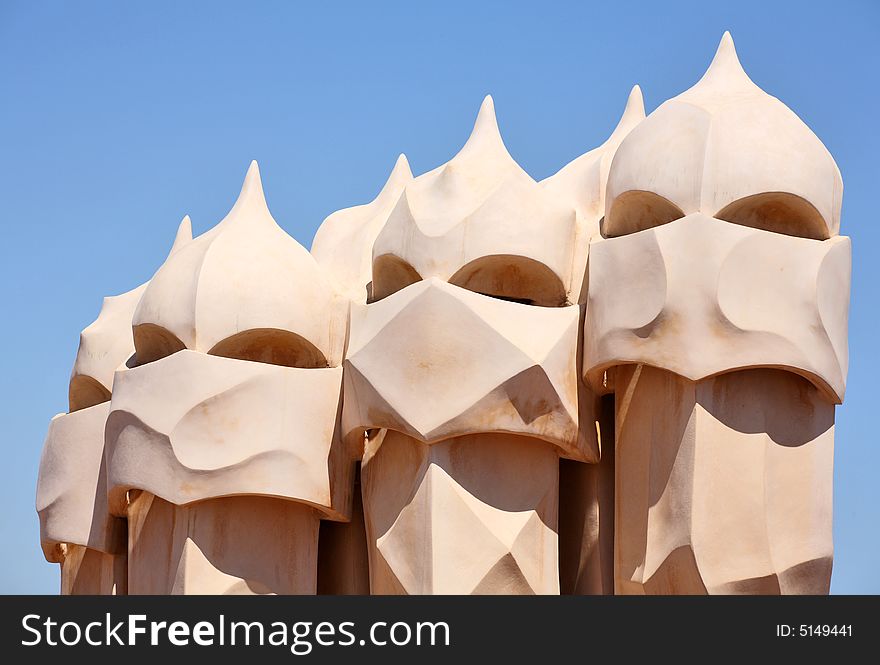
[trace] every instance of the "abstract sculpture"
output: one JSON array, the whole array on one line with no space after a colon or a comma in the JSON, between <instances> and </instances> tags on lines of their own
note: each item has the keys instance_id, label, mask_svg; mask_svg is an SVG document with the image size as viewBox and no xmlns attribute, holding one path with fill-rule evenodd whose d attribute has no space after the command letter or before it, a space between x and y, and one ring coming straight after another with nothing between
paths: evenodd
<instances>
[{"instance_id":1,"label":"abstract sculpture","mask_svg":"<svg viewBox=\"0 0 880 665\"><path fill-rule=\"evenodd\" d=\"M792 111L751 83L727 33L708 71L696 85L645 117L640 90L634 87L618 126L606 142L539 183L519 167L502 144L491 97L484 101L469 140L447 164L414 178L403 155L374 202L334 213L319 228L310 254L276 224L268 210L255 162L230 213L209 232L192 239L186 217L169 256L147 285L106 301L98 320L84 331L70 384L70 412L53 418L42 456L36 501L45 556L62 566L62 593L314 593L435 594L827 593L830 583L834 406L843 400L847 367L847 324L851 254L849 239L838 235L843 181L829 152Z\"/></svg>"}]
</instances>

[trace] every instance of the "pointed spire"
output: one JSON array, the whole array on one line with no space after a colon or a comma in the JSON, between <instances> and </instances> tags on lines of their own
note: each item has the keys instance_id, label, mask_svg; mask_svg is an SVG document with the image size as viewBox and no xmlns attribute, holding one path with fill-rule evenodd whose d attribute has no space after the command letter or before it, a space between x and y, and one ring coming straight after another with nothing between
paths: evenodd
<instances>
[{"instance_id":1,"label":"pointed spire","mask_svg":"<svg viewBox=\"0 0 880 665\"><path fill-rule=\"evenodd\" d=\"M250 220L267 219L274 222L269 211L263 190L259 167L256 160L252 160L248 169L239 195L233 207L221 223L239 220Z\"/></svg>"},{"instance_id":2,"label":"pointed spire","mask_svg":"<svg viewBox=\"0 0 880 665\"><path fill-rule=\"evenodd\" d=\"M259 167L256 160L252 160L247 171L239 196L232 210L241 207L249 207L255 204L265 206L266 204Z\"/></svg>"},{"instance_id":3,"label":"pointed spire","mask_svg":"<svg viewBox=\"0 0 880 665\"><path fill-rule=\"evenodd\" d=\"M396 192L401 188L403 184L413 179L413 176L408 161L405 155L401 153L398 158L385 184L379 194L377 195L376 200L382 199L386 196Z\"/></svg>"},{"instance_id":4,"label":"pointed spire","mask_svg":"<svg viewBox=\"0 0 880 665\"><path fill-rule=\"evenodd\" d=\"M173 253L188 243L192 240L192 230L190 216L185 215L179 225L172 247L169 254Z\"/></svg>"},{"instance_id":5,"label":"pointed spire","mask_svg":"<svg viewBox=\"0 0 880 665\"><path fill-rule=\"evenodd\" d=\"M726 88L743 86L756 87L743 69L736 52L735 46L730 32L726 31L722 37L714 57L708 69L694 87L705 86L722 86Z\"/></svg>"},{"instance_id":6,"label":"pointed spire","mask_svg":"<svg viewBox=\"0 0 880 665\"><path fill-rule=\"evenodd\" d=\"M637 124L645 118L645 111L643 97L640 87L637 83L630 91L624 111L617 125L609 138L609 142L614 140L616 137L625 135Z\"/></svg>"},{"instance_id":7,"label":"pointed spire","mask_svg":"<svg viewBox=\"0 0 880 665\"><path fill-rule=\"evenodd\" d=\"M635 84L630 91L622 118L621 122L627 121L633 119L644 119L645 113L643 95L639 85Z\"/></svg>"},{"instance_id":8,"label":"pointed spire","mask_svg":"<svg viewBox=\"0 0 880 665\"><path fill-rule=\"evenodd\" d=\"M467 141L456 157L460 157L490 149L499 149L507 155L507 150L502 139L497 121L493 98L487 94L481 105L472 131Z\"/></svg>"},{"instance_id":9,"label":"pointed spire","mask_svg":"<svg viewBox=\"0 0 880 665\"><path fill-rule=\"evenodd\" d=\"M486 95L480 106L472 135L480 131L494 131L494 133L500 133L498 127L494 103L494 101L491 95Z\"/></svg>"}]
</instances>

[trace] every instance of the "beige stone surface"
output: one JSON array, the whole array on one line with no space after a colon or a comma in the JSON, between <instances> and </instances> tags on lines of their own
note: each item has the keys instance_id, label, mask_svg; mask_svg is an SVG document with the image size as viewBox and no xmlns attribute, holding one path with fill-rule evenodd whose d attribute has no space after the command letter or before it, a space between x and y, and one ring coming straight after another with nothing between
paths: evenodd
<instances>
[{"instance_id":1,"label":"beige stone surface","mask_svg":"<svg viewBox=\"0 0 880 665\"><path fill-rule=\"evenodd\" d=\"M363 491L370 556L370 581L373 594L559 594L557 561L558 455L552 445L522 437L494 433L465 436L429 445L390 430L383 438L368 446L363 463Z\"/></svg>"},{"instance_id":2,"label":"beige stone surface","mask_svg":"<svg viewBox=\"0 0 880 665\"><path fill-rule=\"evenodd\" d=\"M83 331L69 386L70 412L53 418L43 451L36 494L45 557L62 565L62 593L231 594L583 594L828 593L832 563L832 490L834 410L846 391L851 242L839 235L842 180L828 149L790 109L748 79L726 32L707 72L694 86L645 115L641 89L633 86L618 123L605 141L539 182L516 163L501 138L492 97L485 97L468 140L448 162L415 178L402 154L374 201L331 213L319 227L309 252L281 228L270 212L255 161L231 210L217 225L195 238L185 217L171 252L147 284L105 301L98 319Z\"/></svg>"},{"instance_id":3,"label":"beige stone surface","mask_svg":"<svg viewBox=\"0 0 880 665\"><path fill-rule=\"evenodd\" d=\"M52 419L42 453L38 480L36 505L40 520L42 545L48 560L58 560L57 546L63 543L86 547L106 553L125 553L125 523L109 514L106 500L107 480L103 457L103 438L104 426L111 406L108 401L94 406L67 414L59 414Z\"/></svg>"},{"instance_id":4,"label":"beige stone surface","mask_svg":"<svg viewBox=\"0 0 880 665\"><path fill-rule=\"evenodd\" d=\"M183 594L240 595L275 594L315 594L319 516L315 510L303 504L255 496L226 497L180 507L143 491L128 505L129 533L129 593L150 595Z\"/></svg>"},{"instance_id":5,"label":"beige stone surface","mask_svg":"<svg viewBox=\"0 0 880 665\"><path fill-rule=\"evenodd\" d=\"M727 221L805 237L823 239L838 234L843 186L839 170L825 146L789 108L753 83L740 65L731 36L726 32L709 69L695 86L661 105L621 143L611 165L606 198L605 233L614 236L653 226L660 217L701 212Z\"/></svg>"},{"instance_id":6,"label":"beige stone surface","mask_svg":"<svg viewBox=\"0 0 880 665\"><path fill-rule=\"evenodd\" d=\"M568 302L572 289L579 290L583 267L574 265L572 248L579 231L579 220L571 204L557 200L519 166L508 153L500 134L491 96L482 103L473 131L465 145L449 162L408 182L373 245L373 299L380 299L421 278L435 277L459 286L490 295L524 299L540 305L557 306Z\"/></svg>"},{"instance_id":7,"label":"beige stone surface","mask_svg":"<svg viewBox=\"0 0 880 665\"><path fill-rule=\"evenodd\" d=\"M36 508L40 519L41 544L47 560L61 563L61 585L63 594L93 594L126 593L126 521L110 515L107 502L107 477L104 456L104 428L110 409L110 401L115 371L125 371L134 351L131 323L134 310L146 288L144 284L124 294L105 298L98 318L83 330L69 384L69 413L56 415L51 422L41 456L37 486ZM170 253L174 252L191 239L190 217L183 217Z\"/></svg>"},{"instance_id":8,"label":"beige stone surface","mask_svg":"<svg viewBox=\"0 0 880 665\"><path fill-rule=\"evenodd\" d=\"M599 450L594 427L579 428L581 411L592 417L588 392L576 372L581 311L577 304L584 272L585 253L572 250L579 239L585 248L586 226L574 189L583 167L549 185L537 183L514 162L501 141L491 98L485 99L467 145L447 164L408 182L373 248L373 303L352 305L346 362L342 428L352 445L379 428L386 431L370 438L363 461L363 491L372 593L559 593L557 532L559 456L596 462ZM525 483L523 475L530 474L536 483Z\"/></svg>"},{"instance_id":9,"label":"beige stone surface","mask_svg":"<svg viewBox=\"0 0 880 665\"><path fill-rule=\"evenodd\" d=\"M154 276L139 303L133 319L134 334L139 364L151 361L183 348L216 355L247 352L256 355L255 360L310 367L339 366L345 335L345 301L339 296L309 253L277 224L269 211L263 192L258 166L254 161L248 170L240 195L227 216L214 227L171 255Z\"/></svg>"},{"instance_id":10,"label":"beige stone surface","mask_svg":"<svg viewBox=\"0 0 880 665\"><path fill-rule=\"evenodd\" d=\"M815 387L799 376L776 369L752 369L694 382L666 371L642 365L615 369L617 404L615 589L617 593L693 594L698 593L828 593L832 563L832 500L834 408Z\"/></svg>"},{"instance_id":11,"label":"beige stone surface","mask_svg":"<svg viewBox=\"0 0 880 665\"><path fill-rule=\"evenodd\" d=\"M111 507L117 515L125 512L125 493L131 489L145 490L177 505L237 494L256 494L306 502L334 515L347 511L351 490L338 474L347 473L352 465L339 459L335 436L336 416L342 381L342 368L302 369L224 358L186 350L119 374L106 429L108 485Z\"/></svg>"},{"instance_id":12,"label":"beige stone surface","mask_svg":"<svg viewBox=\"0 0 880 665\"><path fill-rule=\"evenodd\" d=\"M485 297L430 277L374 304L352 307L351 332L346 363L346 395L342 423L347 436L359 438L366 429L379 427L396 430L427 443L493 429L526 435L554 443L570 456L588 457L587 443L578 437L577 373L571 371L576 358L579 316L578 307L542 308Z\"/></svg>"},{"instance_id":13,"label":"beige stone surface","mask_svg":"<svg viewBox=\"0 0 880 665\"><path fill-rule=\"evenodd\" d=\"M110 554L97 549L76 545L64 544L61 562L61 595L127 595L127 556L125 550L118 554Z\"/></svg>"},{"instance_id":14,"label":"beige stone surface","mask_svg":"<svg viewBox=\"0 0 880 665\"><path fill-rule=\"evenodd\" d=\"M710 69L694 87L660 106L623 139L613 159L608 179L602 236L591 240L583 351L583 372L596 391L613 391L615 403L615 593L827 593L830 584L834 405L843 400L848 362L847 337L851 252L849 238L838 237L841 189L840 173L824 146L790 110L752 83L739 64L730 35L725 33Z\"/></svg>"},{"instance_id":15,"label":"beige stone surface","mask_svg":"<svg viewBox=\"0 0 880 665\"><path fill-rule=\"evenodd\" d=\"M601 391L604 369L625 362L655 365L694 380L737 369L764 366L783 366L810 379L836 404L843 400L848 363L847 332L851 253L849 237L837 237L824 241L798 238L720 221L696 212L678 220L623 237L593 240L590 251L590 288L584 337L584 369L593 386Z\"/></svg>"},{"instance_id":16,"label":"beige stone surface","mask_svg":"<svg viewBox=\"0 0 880 665\"><path fill-rule=\"evenodd\" d=\"M354 302L363 303L370 299L372 287L372 254L374 241L397 202L404 187L413 177L406 157L401 154L381 191L372 202L338 211L327 217L318 229L313 240L311 251L317 262L324 268L339 290Z\"/></svg>"},{"instance_id":17,"label":"beige stone surface","mask_svg":"<svg viewBox=\"0 0 880 665\"><path fill-rule=\"evenodd\" d=\"M156 273L137 305L132 324L135 352L131 368L117 373L105 430L108 497L111 512L129 519L129 587L131 593L316 593L319 519L349 520L353 487L354 458L342 446L338 425L342 383L341 362L347 323L347 303L308 252L278 226L267 207L256 162L252 162L236 204L219 224L172 253Z\"/></svg>"}]
</instances>

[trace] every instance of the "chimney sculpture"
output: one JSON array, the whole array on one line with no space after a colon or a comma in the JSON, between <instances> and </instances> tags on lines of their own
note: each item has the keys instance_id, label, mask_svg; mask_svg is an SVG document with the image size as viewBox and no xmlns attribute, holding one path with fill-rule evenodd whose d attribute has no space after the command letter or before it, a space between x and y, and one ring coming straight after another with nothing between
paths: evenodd
<instances>
[{"instance_id":1,"label":"chimney sculpture","mask_svg":"<svg viewBox=\"0 0 880 665\"><path fill-rule=\"evenodd\" d=\"M558 460L561 455L597 462L596 436L584 437L578 427L578 379L576 366L579 308L569 299L584 275L572 248L585 240L574 208L555 200L513 161L501 140L491 97L485 98L469 141L450 162L407 183L373 246L371 303L352 307L342 423L345 435L357 441L372 430L380 432L367 440L361 469L372 593L558 593L557 550Z\"/></svg>"},{"instance_id":2,"label":"chimney sculpture","mask_svg":"<svg viewBox=\"0 0 880 665\"><path fill-rule=\"evenodd\" d=\"M147 285L106 302L100 317L83 335L70 385L70 412L53 418L41 461L37 501L45 556L62 565L62 593L280 593L467 594L827 593L830 585L834 406L844 399L851 242L839 234L842 180L831 154L797 116L747 78L727 33L702 80L645 117L640 90L634 87L617 127L605 142L538 183L513 160L501 138L491 97L485 98L469 140L449 162L415 178L402 154L375 201L327 216L308 252L278 226L266 206L256 162L251 165L235 207L211 230L191 240L187 218L171 253Z\"/></svg>"},{"instance_id":3,"label":"chimney sculpture","mask_svg":"<svg viewBox=\"0 0 880 665\"><path fill-rule=\"evenodd\" d=\"M144 292L133 319L135 354L133 369L118 373L105 433L110 510L129 521L129 592L133 594L316 593L319 519L347 519L351 498L353 460L342 451L336 427L342 380L341 358L345 335L345 304L325 278L309 253L275 223L264 200L258 167L252 162L236 205L222 222L170 256Z\"/></svg>"},{"instance_id":4,"label":"chimney sculpture","mask_svg":"<svg viewBox=\"0 0 880 665\"><path fill-rule=\"evenodd\" d=\"M616 431L615 592L623 593L828 593L832 558L831 521L834 404L842 402L847 368L847 321L850 273L850 240L838 235L842 188L841 176L829 152L793 112L757 87L741 69L730 34L725 34L710 68L695 86L660 106L622 141L611 166L605 203L604 238L595 238L590 247L589 291L584 338L584 371L594 388L614 391Z\"/></svg>"}]
</instances>

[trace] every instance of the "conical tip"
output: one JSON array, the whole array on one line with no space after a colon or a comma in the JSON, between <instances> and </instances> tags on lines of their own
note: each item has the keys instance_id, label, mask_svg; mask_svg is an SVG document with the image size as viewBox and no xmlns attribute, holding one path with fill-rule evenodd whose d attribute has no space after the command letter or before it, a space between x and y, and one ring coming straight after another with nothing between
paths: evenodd
<instances>
[{"instance_id":1,"label":"conical tip","mask_svg":"<svg viewBox=\"0 0 880 665\"><path fill-rule=\"evenodd\" d=\"M498 135L500 139L500 132L498 127L494 101L491 95L486 95L480 107L471 136L474 137L484 135Z\"/></svg>"},{"instance_id":2,"label":"conical tip","mask_svg":"<svg viewBox=\"0 0 880 665\"><path fill-rule=\"evenodd\" d=\"M486 95L481 105L472 131L465 145L458 155L464 155L477 150L481 150L489 147L506 151L497 121L494 102L492 95Z\"/></svg>"},{"instance_id":3,"label":"conical tip","mask_svg":"<svg viewBox=\"0 0 880 665\"><path fill-rule=\"evenodd\" d=\"M185 215L179 224L171 250L171 254L192 240L192 227L189 215Z\"/></svg>"},{"instance_id":4,"label":"conical tip","mask_svg":"<svg viewBox=\"0 0 880 665\"><path fill-rule=\"evenodd\" d=\"M256 160L252 160L249 166L245 177L243 190L245 188L254 188L258 187L262 190L262 186L259 166Z\"/></svg>"},{"instance_id":5,"label":"conical tip","mask_svg":"<svg viewBox=\"0 0 880 665\"><path fill-rule=\"evenodd\" d=\"M249 166L239 195L233 208L234 210L252 206L267 207L262 184L259 166L256 160L252 160Z\"/></svg>"},{"instance_id":6,"label":"conical tip","mask_svg":"<svg viewBox=\"0 0 880 665\"><path fill-rule=\"evenodd\" d=\"M407 159L405 155L401 153L398 157L394 166L376 200L382 200L385 196L392 195L396 195L408 181L412 180L413 176Z\"/></svg>"},{"instance_id":7,"label":"conical tip","mask_svg":"<svg viewBox=\"0 0 880 665\"><path fill-rule=\"evenodd\" d=\"M645 116L645 111L643 95L639 85L635 84L630 91L622 118L627 120L636 118L642 120Z\"/></svg>"},{"instance_id":8,"label":"conical tip","mask_svg":"<svg viewBox=\"0 0 880 665\"><path fill-rule=\"evenodd\" d=\"M726 30L723 34L716 51L711 67L716 64L739 64L736 48L730 32Z\"/></svg>"},{"instance_id":9,"label":"conical tip","mask_svg":"<svg viewBox=\"0 0 880 665\"><path fill-rule=\"evenodd\" d=\"M623 112L617 125L610 136L609 141L614 142L615 139L622 139L631 129L645 118L645 113L643 96L639 85L634 85L630 92Z\"/></svg>"},{"instance_id":10,"label":"conical tip","mask_svg":"<svg viewBox=\"0 0 880 665\"><path fill-rule=\"evenodd\" d=\"M705 73L697 85L704 84L722 84L726 86L741 84L753 84L744 70L737 55L736 48L730 32L726 31L722 37L712 61Z\"/></svg>"},{"instance_id":11,"label":"conical tip","mask_svg":"<svg viewBox=\"0 0 880 665\"><path fill-rule=\"evenodd\" d=\"M397 177L404 177L407 179L412 179L412 172L407 158L405 154L401 153L398 157L393 168L389 179Z\"/></svg>"}]
</instances>

